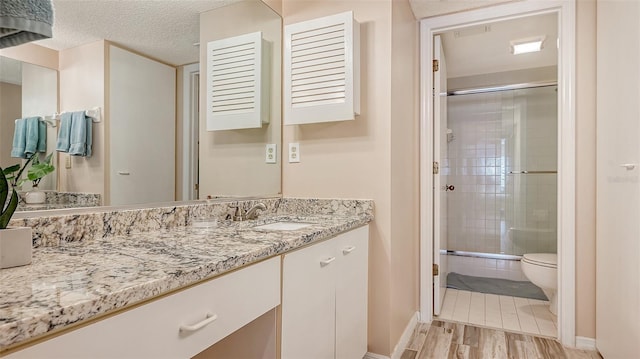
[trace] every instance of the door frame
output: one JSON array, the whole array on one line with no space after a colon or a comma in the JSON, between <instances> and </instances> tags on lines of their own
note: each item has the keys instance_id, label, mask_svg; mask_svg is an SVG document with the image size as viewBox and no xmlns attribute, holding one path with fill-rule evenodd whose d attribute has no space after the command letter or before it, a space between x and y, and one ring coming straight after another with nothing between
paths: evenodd
<instances>
[{"instance_id":1,"label":"door frame","mask_svg":"<svg viewBox=\"0 0 640 359\"><path fill-rule=\"evenodd\" d=\"M183 87L182 91L183 97L182 132L182 166L181 170L182 176L182 182L181 195L182 200L193 200L198 199L195 192L194 184L198 182L198 144L199 138L198 133L199 109L198 105L199 101L198 95L199 87L199 81L198 77L200 72L199 63L197 63L183 66Z\"/></svg>"},{"instance_id":2,"label":"door frame","mask_svg":"<svg viewBox=\"0 0 640 359\"><path fill-rule=\"evenodd\" d=\"M430 273L433 261L433 178L432 171L433 151L432 147L433 131L433 78L432 74L433 36L438 33L461 27L546 13L558 13L558 32L561 44L558 55L558 238L558 339L564 346L575 347L575 202L576 172L575 157L576 152L575 61L576 40L575 27L575 0L560 0L556 1L523 1L420 20L420 65L421 69L420 82L421 92L420 101L420 321L429 322L433 320L433 299L432 276L424 273Z\"/></svg>"}]
</instances>

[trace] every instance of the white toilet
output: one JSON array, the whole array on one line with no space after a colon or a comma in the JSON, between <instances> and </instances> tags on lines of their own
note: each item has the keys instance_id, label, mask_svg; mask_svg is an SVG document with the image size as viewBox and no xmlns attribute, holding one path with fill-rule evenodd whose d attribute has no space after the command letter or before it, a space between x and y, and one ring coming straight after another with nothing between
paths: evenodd
<instances>
[{"instance_id":1,"label":"white toilet","mask_svg":"<svg viewBox=\"0 0 640 359\"><path fill-rule=\"evenodd\" d=\"M530 254L524 254L521 261L521 268L525 275L532 283L541 288L550 301L550 311L555 315L557 315L557 254L553 253L532 253Z\"/></svg>"}]
</instances>

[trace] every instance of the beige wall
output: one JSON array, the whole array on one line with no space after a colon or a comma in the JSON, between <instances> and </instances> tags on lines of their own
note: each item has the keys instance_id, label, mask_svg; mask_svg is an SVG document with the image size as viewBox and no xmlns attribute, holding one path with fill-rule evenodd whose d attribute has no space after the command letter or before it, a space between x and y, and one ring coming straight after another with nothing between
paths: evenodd
<instances>
[{"instance_id":1,"label":"beige wall","mask_svg":"<svg viewBox=\"0 0 640 359\"><path fill-rule=\"evenodd\" d=\"M59 64L59 60L58 51L30 43L26 43L18 46L0 49L0 55L36 65L58 70Z\"/></svg>"},{"instance_id":2,"label":"beige wall","mask_svg":"<svg viewBox=\"0 0 640 359\"><path fill-rule=\"evenodd\" d=\"M64 168L66 154L60 153L60 191L100 193L105 199L105 130L108 120L105 115L105 58L106 46L105 41L101 40L89 44L61 51L59 60L60 96L60 111L73 111L90 109L98 106L103 109L103 122L93 124L93 154L90 158L71 156L71 169Z\"/></svg>"},{"instance_id":3,"label":"beige wall","mask_svg":"<svg viewBox=\"0 0 640 359\"><path fill-rule=\"evenodd\" d=\"M577 105L576 132L577 144L576 175L577 181L576 194L576 336L595 338L596 333L595 324L595 289L596 205L596 26L596 0L578 0L577 5L577 27L576 31L577 41L576 87Z\"/></svg>"},{"instance_id":4,"label":"beige wall","mask_svg":"<svg viewBox=\"0 0 640 359\"><path fill-rule=\"evenodd\" d=\"M416 97L417 24L410 11L407 1L314 1L284 0L283 5L284 25L352 10L361 27L361 114L353 121L292 126L285 126L283 130L283 147L287 148L290 142L300 142L301 163L283 164L283 192L285 196L318 197L370 198L375 200L375 220L371 223L370 240L369 291L369 352L385 355L390 354L411 317L417 310L417 175L417 115ZM395 65L400 71L392 71Z\"/></svg>"},{"instance_id":5,"label":"beige wall","mask_svg":"<svg viewBox=\"0 0 640 359\"><path fill-rule=\"evenodd\" d=\"M265 164L265 144L270 143L281 144L281 52L281 19L272 9L260 2L245 1L200 14L200 58L201 70L200 93L200 127L199 170L200 198L204 198L208 195L221 196L273 195L281 192L281 163ZM269 124L263 124L262 128L222 131L206 131L206 76L207 68L206 53L207 43L214 40L251 33L262 30L262 36L269 44L271 54L270 75L270 92L271 100Z\"/></svg>"},{"instance_id":6,"label":"beige wall","mask_svg":"<svg viewBox=\"0 0 640 359\"><path fill-rule=\"evenodd\" d=\"M418 24L407 1L392 0L391 83L391 252L391 331L390 342L393 350L409 321L419 306L419 176L419 159L418 155L419 141L418 85L419 61Z\"/></svg>"},{"instance_id":7,"label":"beige wall","mask_svg":"<svg viewBox=\"0 0 640 359\"><path fill-rule=\"evenodd\" d=\"M7 167L19 163L19 159L10 157L13 140L14 121L21 117L22 110L21 108L22 94L22 86L3 82L0 82L0 167Z\"/></svg>"},{"instance_id":8,"label":"beige wall","mask_svg":"<svg viewBox=\"0 0 640 359\"><path fill-rule=\"evenodd\" d=\"M262 0L262 1L277 13L281 16L282 16L282 0Z\"/></svg>"}]
</instances>

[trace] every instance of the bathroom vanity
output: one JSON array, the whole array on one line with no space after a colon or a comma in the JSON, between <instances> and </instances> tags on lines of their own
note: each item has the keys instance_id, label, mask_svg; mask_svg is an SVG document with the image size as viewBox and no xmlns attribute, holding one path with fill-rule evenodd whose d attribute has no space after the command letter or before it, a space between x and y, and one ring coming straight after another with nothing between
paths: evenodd
<instances>
[{"instance_id":1,"label":"bathroom vanity","mask_svg":"<svg viewBox=\"0 0 640 359\"><path fill-rule=\"evenodd\" d=\"M98 239L60 242L34 249L34 260L31 266L0 271L0 313L4 321L0 323L0 355L10 358L71 357L111 358L115 357L158 358L191 358L266 314L277 313L281 320L270 319L256 337L276 337L273 333L281 330L280 343L271 343L261 358L277 358L276 346L281 348L281 358L313 356L346 358L361 357L367 352L367 322L368 224L373 218L371 201L350 201L273 199L265 202L269 209L256 220L237 222L221 220L219 216L206 225L192 226L193 219L204 211L218 213L230 203L187 206L183 208L164 209L179 217L184 213L184 225L108 236ZM137 211L128 215L154 222L152 212ZM39 243L52 243L41 230ZM66 219L49 219L48 223L61 223ZM99 214L86 214L100 219Z\"/></svg>"}]
</instances>

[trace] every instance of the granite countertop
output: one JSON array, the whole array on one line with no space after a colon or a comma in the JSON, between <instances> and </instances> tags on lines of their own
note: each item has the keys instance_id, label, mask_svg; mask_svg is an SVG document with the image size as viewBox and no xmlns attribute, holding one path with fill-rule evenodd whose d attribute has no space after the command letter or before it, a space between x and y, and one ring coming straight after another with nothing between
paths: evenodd
<instances>
[{"instance_id":1,"label":"granite countertop","mask_svg":"<svg viewBox=\"0 0 640 359\"><path fill-rule=\"evenodd\" d=\"M216 227L184 227L118 236L78 243L69 243L56 247L42 247L34 249L32 265L0 270L0 352L31 339L82 321L132 305L264 259L268 258L367 224L374 218L368 214L346 216L326 215L298 216L278 215L266 216L258 220L241 222L219 221ZM308 227L291 231L260 230L252 227L261 224L286 220L313 223Z\"/></svg>"},{"instance_id":2,"label":"granite countertop","mask_svg":"<svg viewBox=\"0 0 640 359\"><path fill-rule=\"evenodd\" d=\"M96 207L96 204L88 203L55 203L33 204L26 204L21 202L18 206L17 211L34 211L47 210L58 209L77 208L92 207Z\"/></svg>"}]
</instances>

